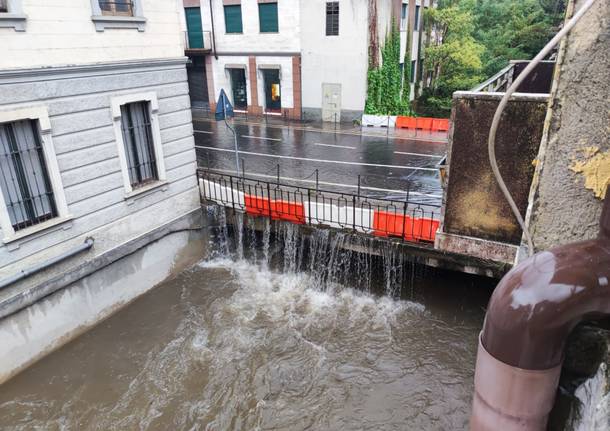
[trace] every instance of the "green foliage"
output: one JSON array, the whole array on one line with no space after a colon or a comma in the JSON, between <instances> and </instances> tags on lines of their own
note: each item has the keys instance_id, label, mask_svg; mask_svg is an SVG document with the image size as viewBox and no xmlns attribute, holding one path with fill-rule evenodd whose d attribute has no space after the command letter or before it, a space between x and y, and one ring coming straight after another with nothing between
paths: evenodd
<instances>
[{"instance_id":1,"label":"green foliage","mask_svg":"<svg viewBox=\"0 0 610 431\"><path fill-rule=\"evenodd\" d=\"M531 59L552 36L563 16L566 0L440 0L437 8L427 10L427 18L435 28L435 37L432 44L425 51L425 68L434 72L431 86L425 89L418 100L418 111L423 114L449 115L452 92L460 90L468 90L492 76L508 64L511 59Z\"/></svg>"},{"instance_id":2,"label":"green foliage","mask_svg":"<svg viewBox=\"0 0 610 431\"><path fill-rule=\"evenodd\" d=\"M367 97L365 107L365 113L377 115L410 115L411 111L409 103L409 90L403 90L403 73L400 68L400 36L396 25L391 25L392 31L387 35L385 43L381 51L382 63L379 68L369 68L367 79ZM404 86L409 87L409 82L407 79Z\"/></svg>"}]
</instances>

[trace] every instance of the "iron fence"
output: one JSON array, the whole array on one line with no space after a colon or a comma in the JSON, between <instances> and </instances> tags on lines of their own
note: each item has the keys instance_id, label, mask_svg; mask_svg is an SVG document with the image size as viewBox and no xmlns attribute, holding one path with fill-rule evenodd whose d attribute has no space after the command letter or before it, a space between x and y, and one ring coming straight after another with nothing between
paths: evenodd
<instances>
[{"instance_id":1,"label":"iron fence","mask_svg":"<svg viewBox=\"0 0 610 431\"><path fill-rule=\"evenodd\" d=\"M356 194L305 187L282 183L278 177L277 181L268 181L241 176L219 173L206 169L198 170L202 199L214 203L256 216L262 216L299 224L317 225L386 237L399 238L406 241L419 242L433 242L439 225L440 205L415 202L411 200L408 189L404 200L397 200L373 198Z\"/></svg>"}]
</instances>

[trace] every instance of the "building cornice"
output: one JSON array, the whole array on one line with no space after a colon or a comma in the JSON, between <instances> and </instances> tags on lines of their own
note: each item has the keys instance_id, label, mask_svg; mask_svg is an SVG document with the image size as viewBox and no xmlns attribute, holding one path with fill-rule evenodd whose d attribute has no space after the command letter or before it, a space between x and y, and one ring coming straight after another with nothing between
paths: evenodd
<instances>
[{"instance_id":1,"label":"building cornice","mask_svg":"<svg viewBox=\"0 0 610 431\"><path fill-rule=\"evenodd\" d=\"M165 67L184 66L187 61L187 57L175 57L174 58L148 59L98 63L77 65L68 65L18 69L8 69L0 70L0 80L15 78L21 80L28 78L44 77L53 75L90 74L99 74L128 69L142 69L160 67Z\"/></svg>"}]
</instances>

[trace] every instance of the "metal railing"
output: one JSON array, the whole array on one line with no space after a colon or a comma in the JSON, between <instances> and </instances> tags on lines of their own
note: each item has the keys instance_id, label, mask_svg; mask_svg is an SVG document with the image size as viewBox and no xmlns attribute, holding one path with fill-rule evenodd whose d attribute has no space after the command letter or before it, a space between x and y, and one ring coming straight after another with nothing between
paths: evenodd
<instances>
[{"instance_id":1,"label":"metal railing","mask_svg":"<svg viewBox=\"0 0 610 431\"><path fill-rule=\"evenodd\" d=\"M477 92L504 92L512 84L514 71L514 63L510 63L510 64L485 81L474 88L470 91Z\"/></svg>"},{"instance_id":2,"label":"metal railing","mask_svg":"<svg viewBox=\"0 0 610 431\"><path fill-rule=\"evenodd\" d=\"M267 181L241 176L218 173L207 169L199 169L198 173L203 200L214 203L256 216L263 216L300 224L317 225L386 237L399 238L404 241L417 242L433 242L439 223L441 205L414 202L410 197L408 189L404 200L379 199L362 196L359 191L355 194L304 187L282 183L278 173L277 181Z\"/></svg>"},{"instance_id":3,"label":"metal railing","mask_svg":"<svg viewBox=\"0 0 610 431\"><path fill-rule=\"evenodd\" d=\"M185 50L193 50L206 51L210 51L212 47L211 36L211 31L202 31L201 34L201 46L192 47L190 43L189 35L189 31L183 31L183 45Z\"/></svg>"}]
</instances>

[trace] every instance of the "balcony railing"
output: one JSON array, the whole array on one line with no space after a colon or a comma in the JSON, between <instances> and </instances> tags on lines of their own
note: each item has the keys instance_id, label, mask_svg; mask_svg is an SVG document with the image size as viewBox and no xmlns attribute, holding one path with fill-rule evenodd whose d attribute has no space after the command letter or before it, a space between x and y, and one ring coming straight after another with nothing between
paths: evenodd
<instances>
[{"instance_id":1,"label":"balcony railing","mask_svg":"<svg viewBox=\"0 0 610 431\"><path fill-rule=\"evenodd\" d=\"M418 203L411 200L407 192L405 200L374 199L355 194L309 188L292 185L218 173L206 169L199 171L200 190L204 201L220 205L255 216L262 216L304 225L322 226L383 237L397 238L403 241L423 243L433 243L439 225L440 205Z\"/></svg>"},{"instance_id":2,"label":"balcony railing","mask_svg":"<svg viewBox=\"0 0 610 431\"><path fill-rule=\"evenodd\" d=\"M212 46L211 37L211 31L203 31L201 34L201 44L192 44L190 40L188 31L183 31L183 41L184 49L190 51L210 51Z\"/></svg>"}]
</instances>

